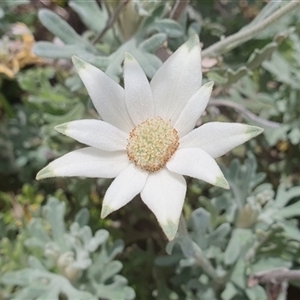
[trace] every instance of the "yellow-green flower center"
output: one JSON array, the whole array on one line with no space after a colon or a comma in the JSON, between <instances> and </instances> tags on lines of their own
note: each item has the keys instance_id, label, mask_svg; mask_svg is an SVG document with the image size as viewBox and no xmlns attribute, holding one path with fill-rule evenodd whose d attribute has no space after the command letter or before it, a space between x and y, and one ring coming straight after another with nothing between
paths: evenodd
<instances>
[{"instance_id":1,"label":"yellow-green flower center","mask_svg":"<svg viewBox=\"0 0 300 300\"><path fill-rule=\"evenodd\" d=\"M150 172L154 172L159 170L165 166L165 165L177 149L179 145L179 139L177 131L171 126L170 122L165 121L160 117L155 117L157 118L147 120L135 127L130 133L127 146L127 153L129 160L135 163L135 165Z\"/></svg>"}]
</instances>

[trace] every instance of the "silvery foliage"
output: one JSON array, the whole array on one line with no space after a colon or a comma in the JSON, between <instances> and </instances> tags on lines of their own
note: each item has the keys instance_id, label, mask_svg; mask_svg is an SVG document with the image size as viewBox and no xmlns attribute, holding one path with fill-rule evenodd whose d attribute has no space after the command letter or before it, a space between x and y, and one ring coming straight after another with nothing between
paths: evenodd
<instances>
[{"instance_id":1,"label":"silvery foliage","mask_svg":"<svg viewBox=\"0 0 300 300\"><path fill-rule=\"evenodd\" d=\"M220 193L219 189L211 188L207 197L200 196L202 186L197 183L191 183L190 191L196 190L198 200L197 209L191 212L187 225L189 235L180 234L167 248L168 255L157 258L156 265L159 269L159 285L154 294L158 299L245 300L267 299L265 290L260 286L249 288L247 284L248 277L255 272L280 267L293 267L293 262L299 263L300 235L297 218L300 214L300 188L290 184L288 179L282 176L280 185L275 190L272 184L265 182L266 174L257 172L257 161L250 153L246 161L233 160L229 167L223 167L223 171L231 186L231 190ZM113 258L124 249L120 242L109 244L107 231L99 230L93 236L88 224L88 211L81 210L67 231L63 220L65 205L52 197L44 208L43 217L33 219L28 227L21 231L17 246L25 244L32 254L18 252L18 263L28 265L13 272L6 272L1 278L2 283L17 293L12 296L16 299L58 299L62 294L70 299L134 299L134 292L127 284L126 279L118 274L122 265ZM284 123L280 128L267 130L265 137L270 146L275 146L281 140L297 145L300 139L299 128L299 93L300 63L299 59L300 43L299 37L290 26L293 19L288 15L256 38L266 42L262 48L254 50L247 62L240 61L230 65L222 64L211 69L205 76L224 88L226 100L240 104L267 119L272 118ZM187 29L182 24L165 18L166 4L143 8L142 1L136 1L136 10L143 20L137 32L128 40L116 39L114 30L109 30L100 44L91 42L104 28L108 19L108 12L93 1L70 0L69 4L87 27L87 31L80 35L60 17L51 11L43 10L39 12L40 21L57 39L52 42L38 42L33 51L42 57L69 59L74 54L103 69L116 80L120 82L121 66L124 50L131 53L138 59L150 79L161 63L154 53L170 37L169 44L185 40L185 35L194 29L198 34L200 29L194 23ZM56 102L51 100L51 106L69 100L66 110L73 118L75 112L69 110L70 105L77 108L76 114L82 115L85 108L79 99L69 96L69 91L53 93L50 83L49 87L36 96L35 103L40 106L42 97L62 97ZM271 93L262 88L252 75L262 63L263 68L259 72L268 72L274 80L280 83L280 88ZM257 22L272 13L279 1L270 1L267 9L258 14ZM75 74L66 81L71 90L76 90L82 86ZM199 251L213 267L213 271L200 261ZM59 116L53 116L49 122L56 123ZM175 271L171 276L166 267ZM299 13L295 12L293 16L299 18ZM286 173L281 167L279 172ZM285 48L289 48L287 57ZM286 299L282 294L280 300ZM48 82L48 76L43 82Z\"/></svg>"},{"instance_id":2,"label":"silvery foliage","mask_svg":"<svg viewBox=\"0 0 300 300\"><path fill-rule=\"evenodd\" d=\"M229 191L220 193L217 189L211 189L210 199L200 195L199 200L202 207L198 208L192 212L187 224L189 235L179 233L176 239L168 244L167 250L170 255L157 258L156 264L163 269L167 267L174 267L176 271L171 281L174 287L180 286L180 290L185 294L185 299L192 300L192 299L211 300L220 299L224 300L239 299L247 300L268 299L263 286L248 287L248 279L251 274L280 267L291 268L293 259L299 254L300 244L300 234L297 218L300 214L300 201L292 202L296 199L300 199L300 187L292 187L282 183L276 192L272 189L272 184L264 183L265 173L257 173L257 163L254 155L249 153L245 163L241 163L238 159L234 159L229 166L221 168L231 187ZM179 295L172 290L157 290L158 299L180 299ZM199 256L199 251L203 255L211 266L213 270ZM279 300L286 299L286 295L281 294ZM161 278L167 282L168 278Z\"/></svg>"},{"instance_id":3,"label":"silvery foliage","mask_svg":"<svg viewBox=\"0 0 300 300\"><path fill-rule=\"evenodd\" d=\"M124 52L130 52L139 62L145 71L148 77L152 77L163 62L153 53L158 49L166 42L167 38L176 38L182 36L184 33L182 26L177 22L163 17L165 16L168 2L150 1L150 5L142 1L137 1L133 2L136 15L128 16L128 20L135 19L137 14L141 21L132 25L139 29L128 39L122 41L122 28L109 29L103 37L103 42L105 46L101 47L95 40L97 36L105 27L109 18L108 12L104 5L100 8L96 2L96 0L92 0L87 2L79 0L71 0L67 3L78 15L87 28L87 31L81 36L64 20L52 11L45 9L40 10L38 15L41 22L54 36L58 38L55 43L47 42L38 42L35 46L33 50L36 54L42 57L53 58L61 58L70 59L72 55L76 55L84 60L105 71L109 75L119 82L122 71L122 64L124 57Z\"/></svg>"},{"instance_id":4,"label":"silvery foliage","mask_svg":"<svg viewBox=\"0 0 300 300\"><path fill-rule=\"evenodd\" d=\"M43 216L35 218L20 232L26 236L24 244L33 254L28 256L28 267L19 270L5 273L2 277L2 283L17 288L11 299L60 299L62 294L68 299L112 299L129 300L135 298L135 291L127 285L127 280L122 276L118 274L122 268L121 262L114 260L117 255L123 252L124 246L120 240L113 243L109 242L109 233L102 228L93 235L90 227L86 225L89 219L89 213L86 208L79 211L69 229L65 229L64 218L66 210L66 204L52 197L43 208Z\"/></svg>"}]
</instances>

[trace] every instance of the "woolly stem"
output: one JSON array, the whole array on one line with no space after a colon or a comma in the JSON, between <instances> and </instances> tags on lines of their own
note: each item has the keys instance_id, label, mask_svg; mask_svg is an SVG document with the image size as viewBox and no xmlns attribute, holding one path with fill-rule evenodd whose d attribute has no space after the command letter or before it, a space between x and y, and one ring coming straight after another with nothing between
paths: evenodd
<instances>
[{"instance_id":1,"label":"woolly stem","mask_svg":"<svg viewBox=\"0 0 300 300\"><path fill-rule=\"evenodd\" d=\"M275 22L280 18L285 15L294 10L300 5L300 1L291 1L286 5L275 12L267 18L261 22L256 25L250 26L232 35L227 37L220 41L207 48L202 51L202 58L207 57L213 57L229 51L249 40L261 32L266 28Z\"/></svg>"},{"instance_id":2,"label":"woolly stem","mask_svg":"<svg viewBox=\"0 0 300 300\"><path fill-rule=\"evenodd\" d=\"M183 213L180 218L179 226L178 231L179 236L182 237L186 238L186 239L190 245L189 245L191 256L195 259L196 265L200 266L202 269L208 276L217 281L221 281L218 279L221 279L214 268L211 263L205 256L200 248L197 244L193 242L188 233L185 219L183 215Z\"/></svg>"}]
</instances>

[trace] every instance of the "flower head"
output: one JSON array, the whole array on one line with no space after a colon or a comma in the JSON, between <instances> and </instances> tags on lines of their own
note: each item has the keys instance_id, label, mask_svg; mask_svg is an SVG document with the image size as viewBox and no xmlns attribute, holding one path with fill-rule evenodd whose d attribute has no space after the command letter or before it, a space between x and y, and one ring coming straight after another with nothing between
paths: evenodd
<instances>
[{"instance_id":1,"label":"flower head","mask_svg":"<svg viewBox=\"0 0 300 300\"><path fill-rule=\"evenodd\" d=\"M149 83L144 72L136 60L129 54L125 53L124 70L124 89L100 70L77 57L73 57L74 64L102 120L78 120L56 126L56 130L89 146L88 147L73 151L53 161L37 174L37 179L60 176L75 176L115 178L105 194L101 215L103 217L127 204L134 197L140 193L142 200L155 215L168 238L173 239L176 234L186 192L186 183L183 175L194 177L228 190L228 184L215 160L230 150L262 132L262 128L235 123L211 122L194 129L197 121L206 108L213 86L212 81L202 86L201 55L198 37L195 35L179 48L160 68Z\"/></svg>"}]
</instances>

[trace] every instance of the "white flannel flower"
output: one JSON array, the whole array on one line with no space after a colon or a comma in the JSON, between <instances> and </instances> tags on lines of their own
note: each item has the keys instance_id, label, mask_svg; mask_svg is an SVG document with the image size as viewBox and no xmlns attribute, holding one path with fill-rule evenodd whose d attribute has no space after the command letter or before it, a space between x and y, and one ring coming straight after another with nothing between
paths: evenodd
<instances>
[{"instance_id":1,"label":"white flannel flower","mask_svg":"<svg viewBox=\"0 0 300 300\"><path fill-rule=\"evenodd\" d=\"M228 184L215 160L235 147L260 134L263 130L257 127L234 123L211 122L194 129L197 121L206 108L214 84L210 82L202 86L201 55L198 37L194 35L175 52L159 69L149 83L144 72L136 60L129 54L125 53L124 70L124 89L99 69L85 62L77 57L73 57L73 62L102 120L81 120L69 122L55 127L59 132L89 146L68 153L52 162L37 174L37 179L62 176L75 176L116 178L105 193L101 215L102 218L125 205L140 193L142 200L155 215L165 234L171 240L176 234L186 192L186 183L183 175L194 177L228 190Z\"/></svg>"}]
</instances>

